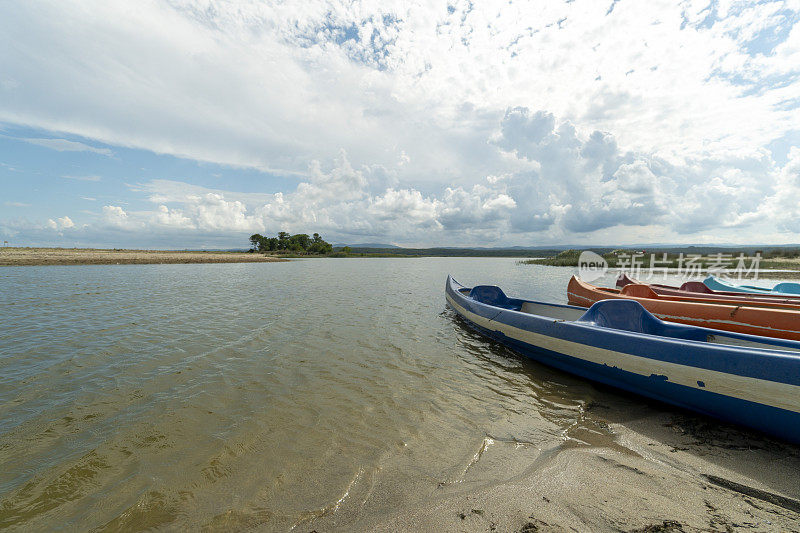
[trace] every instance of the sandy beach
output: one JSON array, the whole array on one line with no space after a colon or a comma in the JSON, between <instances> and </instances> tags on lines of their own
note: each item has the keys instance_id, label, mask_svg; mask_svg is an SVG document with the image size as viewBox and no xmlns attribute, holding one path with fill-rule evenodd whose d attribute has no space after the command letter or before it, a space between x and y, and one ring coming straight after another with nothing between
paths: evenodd
<instances>
[{"instance_id":1,"label":"sandy beach","mask_svg":"<svg viewBox=\"0 0 800 533\"><path fill-rule=\"evenodd\" d=\"M7 247L0 249L0 266L80 265L151 264L227 263L278 262L288 260L281 258L265 256L257 253L206 251L170 251L148 250L74 248L35 248Z\"/></svg>"},{"instance_id":2,"label":"sandy beach","mask_svg":"<svg viewBox=\"0 0 800 533\"><path fill-rule=\"evenodd\" d=\"M800 469L800 450L796 447L677 410L661 410L656 403L645 402L640 410L623 414L618 405L593 404L563 442L545 450L528 443L490 442L458 483L443 484L431 493L426 504L374 522L365 520L354 529L377 531L502 531L526 533L574 531L679 532L714 531L800 531L800 487L796 474ZM486 480L505 469L517 474L487 486ZM320 520L319 531L327 530L332 524Z\"/></svg>"}]
</instances>

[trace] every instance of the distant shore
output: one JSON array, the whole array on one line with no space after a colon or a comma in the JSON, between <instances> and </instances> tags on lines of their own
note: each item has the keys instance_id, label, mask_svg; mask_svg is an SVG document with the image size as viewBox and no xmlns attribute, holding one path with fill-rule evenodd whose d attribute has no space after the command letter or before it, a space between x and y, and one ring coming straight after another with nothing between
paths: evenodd
<instances>
[{"instance_id":1,"label":"distant shore","mask_svg":"<svg viewBox=\"0 0 800 533\"><path fill-rule=\"evenodd\" d=\"M0 249L0 266L82 265L148 264L232 263L282 262L288 259L263 255L258 253L211 251L171 251L119 249L57 248L36 248L6 247Z\"/></svg>"},{"instance_id":2,"label":"distant shore","mask_svg":"<svg viewBox=\"0 0 800 533\"><path fill-rule=\"evenodd\" d=\"M670 253L664 258L661 253L649 254L642 253L636 257L636 267L632 267L631 251L621 250L622 253L609 252L602 255L609 269L630 270L639 270L646 273L651 267L651 261L655 261L652 266L655 272L662 273L666 269L668 273L675 273L679 274L690 269L689 255ZM761 258L758 264L758 275L768 274L771 278L792 279L800 277L800 257L793 256L772 256ZM522 264L577 268L582 250L569 249L552 256L519 261ZM714 255L698 255L694 256L695 273L705 275L711 273L717 259ZM750 270L753 264L753 257L746 257L742 273L744 278L755 278L755 270ZM716 268L726 268L733 269L737 264L737 259L733 254L729 254L725 259L727 263L717 264Z\"/></svg>"}]
</instances>

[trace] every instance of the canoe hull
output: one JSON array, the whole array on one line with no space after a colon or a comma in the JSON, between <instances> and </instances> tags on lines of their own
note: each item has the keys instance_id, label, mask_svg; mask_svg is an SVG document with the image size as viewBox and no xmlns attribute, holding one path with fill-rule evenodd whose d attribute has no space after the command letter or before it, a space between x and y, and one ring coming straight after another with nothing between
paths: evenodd
<instances>
[{"instance_id":1,"label":"canoe hull","mask_svg":"<svg viewBox=\"0 0 800 533\"><path fill-rule=\"evenodd\" d=\"M473 329L532 359L575 375L670 404L735 423L745 425L796 442L800 442L800 380L796 379L800 368L800 358L793 358L789 363L790 368L782 368L779 373L794 372L794 382L782 383L751 375L729 374L721 357L730 357L729 365L738 366L736 350L717 346L704 349L678 343L659 343L657 337L636 339L636 335L616 330L597 331L604 328L583 328L570 322L531 318L517 311L501 311L498 316L496 308L475 303L455 289L448 279L447 303ZM718 368L705 368L681 363L712 361Z\"/></svg>"}]
</instances>

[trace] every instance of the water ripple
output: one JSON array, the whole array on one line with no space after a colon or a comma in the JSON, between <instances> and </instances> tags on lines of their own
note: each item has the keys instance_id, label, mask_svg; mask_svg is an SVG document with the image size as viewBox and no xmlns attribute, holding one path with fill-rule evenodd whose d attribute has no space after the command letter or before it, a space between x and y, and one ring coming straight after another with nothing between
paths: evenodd
<instances>
[{"instance_id":1,"label":"water ripple","mask_svg":"<svg viewBox=\"0 0 800 533\"><path fill-rule=\"evenodd\" d=\"M614 446L614 435L583 415L583 406L602 394L587 383L532 363L472 332L445 307L442 287L448 270L474 283L500 281L524 294L526 273L511 260L385 260L312 260L289 263L228 265L143 265L6 268L0 281L0 464L0 527L117 530L167 527L173 529L289 529L299 524L310 528L322 518L342 528L362 515L413 504L447 487L485 485L514 477L563 444ZM559 295L564 279L552 278L546 290Z\"/></svg>"}]
</instances>

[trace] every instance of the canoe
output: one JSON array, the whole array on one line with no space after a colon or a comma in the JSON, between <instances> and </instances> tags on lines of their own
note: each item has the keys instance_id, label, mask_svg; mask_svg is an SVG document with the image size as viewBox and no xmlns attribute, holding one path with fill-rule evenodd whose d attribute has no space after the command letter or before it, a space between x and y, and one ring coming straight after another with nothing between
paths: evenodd
<instances>
[{"instance_id":1,"label":"canoe","mask_svg":"<svg viewBox=\"0 0 800 533\"><path fill-rule=\"evenodd\" d=\"M579 307L508 298L499 287L486 285L466 288L448 275L445 292L448 304L471 327L522 354L545 364L579 376L681 407L760 430L794 442L800 442L800 342L751 336L712 329L668 323L658 319L633 300L607 300L595 303L587 310Z\"/></svg>"},{"instance_id":2,"label":"canoe","mask_svg":"<svg viewBox=\"0 0 800 533\"><path fill-rule=\"evenodd\" d=\"M788 282L779 283L771 289L762 287L743 285L737 285L712 275L709 275L703 282L709 289L741 293L764 294L776 294L792 296L800 296L800 283Z\"/></svg>"},{"instance_id":3,"label":"canoe","mask_svg":"<svg viewBox=\"0 0 800 533\"><path fill-rule=\"evenodd\" d=\"M675 301L661 297L646 285L629 284L620 290L594 286L574 276L570 279L567 290L569 303L582 307L589 307L597 301L608 299L633 299L658 318L668 321L748 334L796 340L800 340L800 311L796 310L758 307L716 302L710 303Z\"/></svg>"},{"instance_id":4,"label":"canoe","mask_svg":"<svg viewBox=\"0 0 800 533\"><path fill-rule=\"evenodd\" d=\"M791 302L797 301L800 302L800 294L794 294L766 293L762 294L758 293L747 293L715 290L711 289L701 281L686 281L679 287L660 284L650 284L651 287L667 289L680 290L694 293L709 294L717 296L724 295L739 297L743 297L749 299L772 300ZM630 277L623 272L616 280L616 286L620 288L628 284L640 284L641 282Z\"/></svg>"},{"instance_id":5,"label":"canoe","mask_svg":"<svg viewBox=\"0 0 800 533\"><path fill-rule=\"evenodd\" d=\"M629 285L645 285L655 292L658 296L669 299L687 301L697 301L711 303L715 302L749 306L800 309L800 298L790 298L775 294L769 295L761 295L745 293L730 293L715 291L706 288L706 292L699 292L682 289L689 283L696 283L705 288L701 282L686 282L680 288L659 284L644 284L624 274L616 282L617 287L623 289Z\"/></svg>"}]
</instances>

